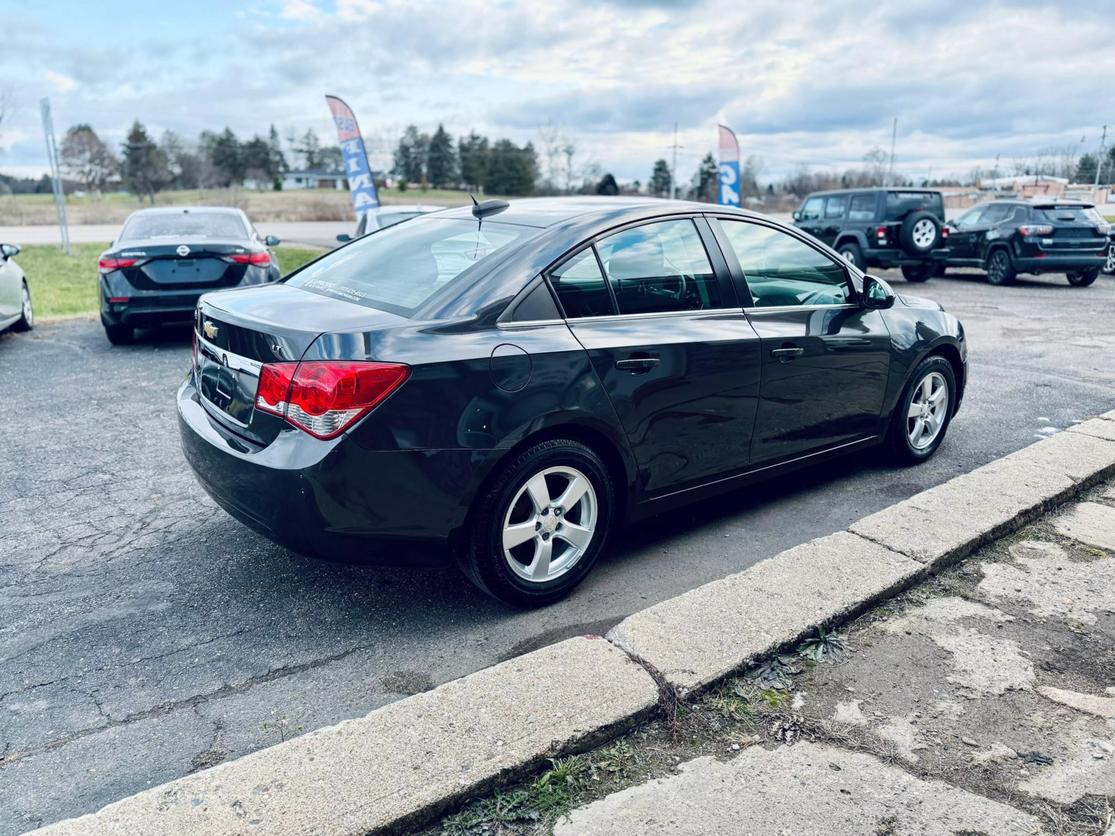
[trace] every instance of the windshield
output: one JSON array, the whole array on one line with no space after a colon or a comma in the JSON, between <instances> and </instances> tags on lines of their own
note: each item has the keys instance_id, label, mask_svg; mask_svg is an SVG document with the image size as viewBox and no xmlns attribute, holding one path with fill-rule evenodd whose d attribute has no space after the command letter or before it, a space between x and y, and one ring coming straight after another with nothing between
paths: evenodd
<instances>
[{"instance_id":1,"label":"windshield","mask_svg":"<svg viewBox=\"0 0 1115 836\"><path fill-rule=\"evenodd\" d=\"M239 216L229 213L188 211L190 212L136 214L126 222L119 239L131 241L158 238L200 238L244 240L248 237L246 228Z\"/></svg>"},{"instance_id":2,"label":"windshield","mask_svg":"<svg viewBox=\"0 0 1115 836\"><path fill-rule=\"evenodd\" d=\"M1072 222L1099 225L1105 221L1094 208L1077 205L1067 205L1065 206L1039 207L1036 212L1040 218L1052 223L1061 222Z\"/></svg>"},{"instance_id":3,"label":"windshield","mask_svg":"<svg viewBox=\"0 0 1115 836\"><path fill-rule=\"evenodd\" d=\"M889 210L916 208L923 209L943 218L944 214L943 198L940 192L892 191L887 193L887 205Z\"/></svg>"},{"instance_id":4,"label":"windshield","mask_svg":"<svg viewBox=\"0 0 1115 836\"><path fill-rule=\"evenodd\" d=\"M527 235L536 233L537 229L488 221L481 223L473 220L428 218L395 225L361 238L317 260L286 280L289 285L328 296L408 316L437 292L488 260L495 253Z\"/></svg>"}]
</instances>

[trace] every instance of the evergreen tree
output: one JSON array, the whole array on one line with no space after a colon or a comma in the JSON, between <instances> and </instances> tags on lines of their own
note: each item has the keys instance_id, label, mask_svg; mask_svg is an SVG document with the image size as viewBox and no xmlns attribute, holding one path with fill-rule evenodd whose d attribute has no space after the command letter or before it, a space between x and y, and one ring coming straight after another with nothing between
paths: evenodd
<instances>
[{"instance_id":1,"label":"evergreen tree","mask_svg":"<svg viewBox=\"0 0 1115 836\"><path fill-rule=\"evenodd\" d=\"M126 187L142 199L147 198L153 204L156 191L162 188L169 179L169 172L165 156L151 139L143 125L136 119L130 129L123 147L123 177Z\"/></svg>"},{"instance_id":2,"label":"evergreen tree","mask_svg":"<svg viewBox=\"0 0 1115 836\"><path fill-rule=\"evenodd\" d=\"M520 148L507 139L501 139L494 143L490 149L488 165L483 185L486 193L514 196L532 195L537 177L537 159L532 143Z\"/></svg>"},{"instance_id":3,"label":"evergreen tree","mask_svg":"<svg viewBox=\"0 0 1115 836\"><path fill-rule=\"evenodd\" d=\"M268 143L270 158L269 170L272 176L274 190L280 190L283 176L289 171L289 166L282 148L282 144L278 132L273 123L270 127Z\"/></svg>"},{"instance_id":4,"label":"evergreen tree","mask_svg":"<svg viewBox=\"0 0 1115 836\"><path fill-rule=\"evenodd\" d=\"M245 161L239 140L230 128L226 128L222 133L217 135L213 141L210 150L210 158L217 175L219 185L226 187L243 182L245 171Z\"/></svg>"},{"instance_id":5,"label":"evergreen tree","mask_svg":"<svg viewBox=\"0 0 1115 836\"><path fill-rule=\"evenodd\" d=\"M486 179L490 149L488 139L471 131L468 136L460 139L458 145L458 155L460 166L460 178L467 190L476 191L482 187Z\"/></svg>"},{"instance_id":6,"label":"evergreen tree","mask_svg":"<svg viewBox=\"0 0 1115 836\"><path fill-rule=\"evenodd\" d=\"M439 123L438 127L431 138L429 144L427 160L427 174L429 182L435 188L445 188L456 184L458 167L456 152L451 136L445 131L443 125Z\"/></svg>"},{"instance_id":7,"label":"evergreen tree","mask_svg":"<svg viewBox=\"0 0 1115 836\"><path fill-rule=\"evenodd\" d=\"M717 194L719 177L718 164L713 155L709 152L701 161L693 179L692 192L693 199L702 202L713 203L717 202Z\"/></svg>"},{"instance_id":8,"label":"evergreen tree","mask_svg":"<svg viewBox=\"0 0 1115 836\"><path fill-rule=\"evenodd\" d=\"M668 163L665 159L658 159L654 164L652 174L648 184L648 191L652 196L663 197L668 197L671 189L671 174Z\"/></svg>"},{"instance_id":9,"label":"evergreen tree","mask_svg":"<svg viewBox=\"0 0 1115 836\"><path fill-rule=\"evenodd\" d=\"M613 175L606 172L596 185L596 194L612 196L619 194L619 187Z\"/></svg>"},{"instance_id":10,"label":"evergreen tree","mask_svg":"<svg viewBox=\"0 0 1115 836\"><path fill-rule=\"evenodd\" d=\"M420 134L416 126L412 124L407 127L397 146L394 156L394 165L393 170L396 175L412 184L421 182L425 178L429 138L426 134Z\"/></svg>"}]
</instances>

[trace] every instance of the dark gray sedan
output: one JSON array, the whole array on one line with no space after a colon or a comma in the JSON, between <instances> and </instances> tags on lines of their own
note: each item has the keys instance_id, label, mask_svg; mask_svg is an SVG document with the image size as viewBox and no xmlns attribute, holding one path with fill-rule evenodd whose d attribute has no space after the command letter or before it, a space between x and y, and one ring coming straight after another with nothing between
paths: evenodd
<instances>
[{"instance_id":1,"label":"dark gray sedan","mask_svg":"<svg viewBox=\"0 0 1115 836\"><path fill-rule=\"evenodd\" d=\"M270 286L206 294L197 305L194 364L177 397L184 454L203 486L225 510L262 534L308 555L357 558L385 549L396 561L428 543L449 550L478 587L514 605L537 606L558 600L586 576L619 526L838 455L859 455L882 445L899 464L921 463L938 449L963 396L967 375L965 336L959 321L932 301L897 294L804 233L762 216L723 207L648 199L496 200L421 217L358 239Z\"/></svg>"},{"instance_id":2,"label":"dark gray sedan","mask_svg":"<svg viewBox=\"0 0 1115 836\"><path fill-rule=\"evenodd\" d=\"M132 342L136 329L177 321L190 322L199 297L208 290L264 284L279 279L279 269L270 248L280 243L276 236L261 237L242 210L231 208L186 206L145 209L128 216L117 239L99 258L100 317L107 337L114 345Z\"/></svg>"}]
</instances>

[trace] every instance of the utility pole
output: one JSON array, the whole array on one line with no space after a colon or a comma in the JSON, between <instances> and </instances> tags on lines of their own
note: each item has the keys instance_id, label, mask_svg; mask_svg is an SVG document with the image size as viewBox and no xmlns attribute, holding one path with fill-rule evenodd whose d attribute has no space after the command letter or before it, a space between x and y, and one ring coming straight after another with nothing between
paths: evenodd
<instances>
[{"instance_id":1,"label":"utility pole","mask_svg":"<svg viewBox=\"0 0 1115 836\"><path fill-rule=\"evenodd\" d=\"M1093 186L1094 190L1098 188L1105 144L1107 128L1106 123L1103 127L1099 149L1096 161L1096 171Z\"/></svg>"},{"instance_id":2,"label":"utility pole","mask_svg":"<svg viewBox=\"0 0 1115 836\"><path fill-rule=\"evenodd\" d=\"M61 179L57 147L55 142L49 97L40 100L40 107L49 165L53 196L55 204L57 219L60 229L63 251L69 256L73 255L68 232L63 187Z\"/></svg>"},{"instance_id":3,"label":"utility pole","mask_svg":"<svg viewBox=\"0 0 1115 836\"><path fill-rule=\"evenodd\" d=\"M895 116L893 120L892 129L892 139L889 166L885 185L893 185L893 177L895 153L895 147L897 123L897 117Z\"/></svg>"},{"instance_id":4,"label":"utility pole","mask_svg":"<svg viewBox=\"0 0 1115 836\"><path fill-rule=\"evenodd\" d=\"M676 199L677 195L677 177L676 173L677 163L677 152L679 148L678 139L678 124L675 120L674 129L674 140L672 146L673 151L671 173L671 199Z\"/></svg>"}]
</instances>

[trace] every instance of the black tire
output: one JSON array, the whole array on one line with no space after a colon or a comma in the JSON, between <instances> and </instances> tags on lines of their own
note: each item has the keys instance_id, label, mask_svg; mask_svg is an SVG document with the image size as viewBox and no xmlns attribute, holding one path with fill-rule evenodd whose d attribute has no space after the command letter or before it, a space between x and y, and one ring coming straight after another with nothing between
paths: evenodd
<instances>
[{"instance_id":1,"label":"black tire","mask_svg":"<svg viewBox=\"0 0 1115 836\"><path fill-rule=\"evenodd\" d=\"M945 276L947 271L947 262L942 260L936 264L933 272L933 276L939 278Z\"/></svg>"},{"instance_id":2,"label":"black tire","mask_svg":"<svg viewBox=\"0 0 1115 836\"><path fill-rule=\"evenodd\" d=\"M1066 277L1070 285L1076 287L1085 287L1094 283L1099 276L1100 268L1092 268L1084 271L1070 271L1066 273Z\"/></svg>"},{"instance_id":3,"label":"black tire","mask_svg":"<svg viewBox=\"0 0 1115 836\"><path fill-rule=\"evenodd\" d=\"M34 316L30 293L26 281L22 285L22 303L20 319L12 326L13 330L23 332L31 331L34 326Z\"/></svg>"},{"instance_id":4,"label":"black tire","mask_svg":"<svg viewBox=\"0 0 1115 836\"><path fill-rule=\"evenodd\" d=\"M120 324L114 325L104 324L104 330L107 338L110 343L115 346L128 345L133 343L135 339L135 330L130 326Z\"/></svg>"},{"instance_id":5,"label":"black tire","mask_svg":"<svg viewBox=\"0 0 1115 836\"><path fill-rule=\"evenodd\" d=\"M848 261L861 271L865 269L865 264L861 248L856 241L847 241L840 244L837 251L844 259Z\"/></svg>"},{"instance_id":6,"label":"black tire","mask_svg":"<svg viewBox=\"0 0 1115 836\"><path fill-rule=\"evenodd\" d=\"M928 281L934 274L934 266L929 263L922 263L920 264L909 264L901 266L901 271L904 278L910 282L922 283Z\"/></svg>"},{"instance_id":7,"label":"black tire","mask_svg":"<svg viewBox=\"0 0 1115 836\"><path fill-rule=\"evenodd\" d=\"M919 210L910 213L903 221L900 232L900 241L903 249L909 254L917 256L925 255L941 243L941 222L936 216L926 210Z\"/></svg>"},{"instance_id":8,"label":"black tire","mask_svg":"<svg viewBox=\"0 0 1115 836\"><path fill-rule=\"evenodd\" d=\"M956 407L957 385L952 365L943 357L934 354L919 363L912 374L892 414L888 435L887 444L892 460L901 465L915 465L928 460L936 451L944 439ZM915 446L910 437L910 418L911 402L926 378L935 374L940 375L946 383L948 389L943 422L932 441L922 448Z\"/></svg>"},{"instance_id":9,"label":"black tire","mask_svg":"<svg viewBox=\"0 0 1115 836\"><path fill-rule=\"evenodd\" d=\"M986 267L988 282L993 285L998 286L1011 284L1017 275L1009 251L1003 247L999 247L991 251L987 258Z\"/></svg>"},{"instance_id":10,"label":"black tire","mask_svg":"<svg viewBox=\"0 0 1115 836\"><path fill-rule=\"evenodd\" d=\"M571 439L551 439L528 448L503 465L474 501L463 540L458 551L458 561L465 575L484 592L508 604L525 608L545 606L563 598L584 579L605 547L613 520L615 505L615 487L606 465L592 449ZM510 551L512 557L505 556L503 535L505 519L513 521L525 503L529 515L555 520L560 530L560 514L534 510L528 498L519 495L536 475L553 468L571 468L588 479L595 502L595 523L592 536L584 550L564 572L547 581L533 581L523 578L512 569L510 561L514 559L525 569L525 553L515 551L523 547L533 555L542 542L533 537ZM561 543L564 552L571 547L556 530L552 536L543 531L538 537L552 538L551 544ZM574 513L583 514L586 506L568 508L570 523ZM551 475L546 481L564 479L562 475Z\"/></svg>"}]
</instances>

